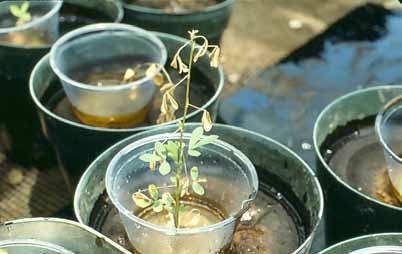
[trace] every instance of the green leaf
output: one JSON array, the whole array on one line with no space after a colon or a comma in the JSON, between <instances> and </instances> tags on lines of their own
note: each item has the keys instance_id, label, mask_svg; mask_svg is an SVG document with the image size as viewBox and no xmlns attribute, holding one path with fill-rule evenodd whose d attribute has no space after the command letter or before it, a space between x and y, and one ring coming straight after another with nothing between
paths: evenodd
<instances>
[{"instance_id":1,"label":"green leaf","mask_svg":"<svg viewBox=\"0 0 402 254\"><path fill-rule=\"evenodd\" d=\"M16 5L11 5L10 4L9 9L12 15L19 18L21 16L21 12L20 8Z\"/></svg>"},{"instance_id":2,"label":"green leaf","mask_svg":"<svg viewBox=\"0 0 402 254\"><path fill-rule=\"evenodd\" d=\"M215 135L212 135L208 136L204 136L198 143L194 145L193 149L198 148L205 145L210 144L216 141L219 137L220 136Z\"/></svg>"},{"instance_id":3,"label":"green leaf","mask_svg":"<svg viewBox=\"0 0 402 254\"><path fill-rule=\"evenodd\" d=\"M195 144L199 141L204 132L203 127L196 127L198 128L194 129L191 135L189 143L189 150L191 150L193 149Z\"/></svg>"},{"instance_id":4,"label":"green leaf","mask_svg":"<svg viewBox=\"0 0 402 254\"><path fill-rule=\"evenodd\" d=\"M189 150L188 153L189 155L194 157L198 157L202 154L198 151L194 150Z\"/></svg>"},{"instance_id":5,"label":"green leaf","mask_svg":"<svg viewBox=\"0 0 402 254\"><path fill-rule=\"evenodd\" d=\"M199 170L198 167L192 167L190 172L191 176L191 177L193 181L198 179L199 174Z\"/></svg>"},{"instance_id":6,"label":"green leaf","mask_svg":"<svg viewBox=\"0 0 402 254\"><path fill-rule=\"evenodd\" d=\"M148 207L152 204L152 200L149 198L144 194L140 192L137 192L132 195L132 198L136 205L140 207L140 208L144 208Z\"/></svg>"},{"instance_id":7,"label":"green leaf","mask_svg":"<svg viewBox=\"0 0 402 254\"><path fill-rule=\"evenodd\" d=\"M197 182L193 182L192 184L192 188L195 193L199 195L204 195L205 193L205 191L203 187Z\"/></svg>"},{"instance_id":8,"label":"green leaf","mask_svg":"<svg viewBox=\"0 0 402 254\"><path fill-rule=\"evenodd\" d=\"M163 204L161 200L155 200L153 203L152 207L154 212L158 213L162 211L163 209Z\"/></svg>"},{"instance_id":9,"label":"green leaf","mask_svg":"<svg viewBox=\"0 0 402 254\"><path fill-rule=\"evenodd\" d=\"M157 200L159 197L159 193L156 185L152 184L151 183L148 187L148 192L152 199Z\"/></svg>"},{"instance_id":10,"label":"green leaf","mask_svg":"<svg viewBox=\"0 0 402 254\"><path fill-rule=\"evenodd\" d=\"M146 153L148 154L144 154L140 156L140 160L144 161L145 162L153 162L160 161L161 159L160 157L154 154Z\"/></svg>"},{"instance_id":11,"label":"green leaf","mask_svg":"<svg viewBox=\"0 0 402 254\"><path fill-rule=\"evenodd\" d=\"M171 168L170 164L167 161L163 161L165 162L162 162L159 168L160 175L161 173L164 176L170 173L171 172Z\"/></svg>"},{"instance_id":12,"label":"green leaf","mask_svg":"<svg viewBox=\"0 0 402 254\"><path fill-rule=\"evenodd\" d=\"M22 13L27 13L27 12L29 8L29 1L26 1L21 5L20 10Z\"/></svg>"},{"instance_id":13,"label":"green leaf","mask_svg":"<svg viewBox=\"0 0 402 254\"><path fill-rule=\"evenodd\" d=\"M166 145L165 143L165 147L168 153L168 155L173 161L177 162L178 160L179 147L177 143L173 141L168 141Z\"/></svg>"},{"instance_id":14,"label":"green leaf","mask_svg":"<svg viewBox=\"0 0 402 254\"><path fill-rule=\"evenodd\" d=\"M156 142L155 145L155 150L159 156L164 157L162 158L166 159L165 154L166 150L164 145L160 142Z\"/></svg>"},{"instance_id":15,"label":"green leaf","mask_svg":"<svg viewBox=\"0 0 402 254\"><path fill-rule=\"evenodd\" d=\"M166 192L162 194L162 200L165 205L170 206L175 203L175 201L171 194L168 192Z\"/></svg>"}]
</instances>

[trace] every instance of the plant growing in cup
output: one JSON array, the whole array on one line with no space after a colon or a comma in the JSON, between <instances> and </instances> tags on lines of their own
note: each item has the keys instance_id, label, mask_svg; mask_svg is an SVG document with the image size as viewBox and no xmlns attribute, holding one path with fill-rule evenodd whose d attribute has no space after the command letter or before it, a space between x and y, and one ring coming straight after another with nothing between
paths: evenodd
<instances>
[{"instance_id":1,"label":"plant growing in cup","mask_svg":"<svg viewBox=\"0 0 402 254\"><path fill-rule=\"evenodd\" d=\"M198 108L190 102L191 77L193 65L202 57L209 57L211 67L218 67L220 50L218 46L210 45L207 39L194 30L189 32L190 40L179 48L170 65L184 76L179 82L173 83L165 70L161 69L168 83L160 86L163 97L159 118L159 122L169 121L175 118L175 113L180 107L175 97L175 89L181 85L185 85L185 102L183 106L184 115L178 122L176 132L152 136L132 143L117 154L109 165L106 176L106 186L109 197L118 209L130 241L137 252L145 254L150 253L222 253L229 248L237 222L255 198L258 187L258 178L254 167L248 158L234 147L222 141L215 135L203 135L213 127L209 112L203 109L202 124L190 133L186 133L185 126L187 113L190 108ZM212 49L209 54L208 49Z\"/></svg>"},{"instance_id":2,"label":"plant growing in cup","mask_svg":"<svg viewBox=\"0 0 402 254\"><path fill-rule=\"evenodd\" d=\"M30 47L40 47L48 45L54 42L58 36L58 23L59 25L58 15L63 1L50 1L4 1L0 2L0 42L8 45Z\"/></svg>"},{"instance_id":3,"label":"plant growing in cup","mask_svg":"<svg viewBox=\"0 0 402 254\"><path fill-rule=\"evenodd\" d=\"M19 6L15 4L13 4L9 6L11 14L17 18L16 25L17 26L23 25L24 23L29 22L32 18L30 13L29 12L29 3L30 2L26 1Z\"/></svg>"}]
</instances>

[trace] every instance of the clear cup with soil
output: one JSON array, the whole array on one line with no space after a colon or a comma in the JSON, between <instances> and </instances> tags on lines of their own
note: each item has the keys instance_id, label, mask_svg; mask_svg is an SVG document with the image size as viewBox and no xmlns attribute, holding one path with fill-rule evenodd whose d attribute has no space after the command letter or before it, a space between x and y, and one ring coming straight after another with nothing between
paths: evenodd
<instances>
[{"instance_id":1,"label":"clear cup with soil","mask_svg":"<svg viewBox=\"0 0 402 254\"><path fill-rule=\"evenodd\" d=\"M0 253L11 254L29 253L30 254L74 254L74 253L60 246L47 242L37 240L33 239L17 239L15 240L6 240L0 241Z\"/></svg>"},{"instance_id":2,"label":"clear cup with soil","mask_svg":"<svg viewBox=\"0 0 402 254\"><path fill-rule=\"evenodd\" d=\"M132 127L144 121L150 107L150 103L156 89L153 79L158 75L167 58L165 46L155 35L139 28L128 25L108 23L110 24L97 24L84 27L68 33L59 39L52 48L50 54L50 64L53 70L60 79L68 99L72 105L74 114L81 122L93 126L111 128L125 128ZM151 63L156 65L155 69L150 76L145 74ZM130 74L128 79L126 73Z\"/></svg>"},{"instance_id":3,"label":"clear cup with soil","mask_svg":"<svg viewBox=\"0 0 402 254\"><path fill-rule=\"evenodd\" d=\"M379 113L376 118L375 127L376 133L384 150L385 159L387 167L387 171L390 183L391 190L399 202L402 203L402 96L400 96L395 98L385 105L383 109Z\"/></svg>"},{"instance_id":4,"label":"clear cup with soil","mask_svg":"<svg viewBox=\"0 0 402 254\"><path fill-rule=\"evenodd\" d=\"M59 11L62 5L62 1L40 0L38 1L4 1L0 3L0 41L4 44L15 46L34 47L41 47L52 44L59 36Z\"/></svg>"},{"instance_id":5,"label":"clear cup with soil","mask_svg":"<svg viewBox=\"0 0 402 254\"><path fill-rule=\"evenodd\" d=\"M184 196L180 202L187 208L180 212L178 228L174 226L171 216L166 212L155 213L153 209L144 209L137 207L132 198L133 194L140 190L146 189L152 183L159 187L160 192L169 192L173 197L175 190L168 177L163 177L156 171L150 171L149 164L139 159L143 154L152 151L155 141L178 141L180 138L179 134L158 134L139 140L127 146L116 155L110 163L106 175L106 188L109 197L118 210L127 235L135 251L144 254L151 253L155 254L160 253L224 253L230 247L237 224L240 218L247 210L256 196L258 188L258 178L254 166L246 156L228 143L218 140L199 149L200 157L185 156L186 160L185 166L200 167L200 180L203 179L204 195L194 193ZM190 134L184 134L184 146L189 146Z\"/></svg>"}]
</instances>

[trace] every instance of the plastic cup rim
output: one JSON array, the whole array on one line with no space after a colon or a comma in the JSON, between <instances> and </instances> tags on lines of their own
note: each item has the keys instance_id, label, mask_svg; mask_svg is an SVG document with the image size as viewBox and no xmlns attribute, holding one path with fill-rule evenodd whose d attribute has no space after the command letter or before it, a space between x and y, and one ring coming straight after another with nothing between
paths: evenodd
<instances>
[{"instance_id":1,"label":"plastic cup rim","mask_svg":"<svg viewBox=\"0 0 402 254\"><path fill-rule=\"evenodd\" d=\"M170 235L183 235L198 234L207 232L211 232L232 223L243 215L248 209L251 202L255 199L258 192L258 176L255 168L250 159L239 150L230 144L224 141L218 139L213 144L232 151L235 156L239 157L246 166L251 175L250 180L250 184L253 190L249 198L242 201L242 206L239 211L220 222L210 225L204 227L179 229L175 228L169 228L150 223L136 216L122 205L115 196L112 191L114 183L111 182L112 174L115 165L121 156L134 149L149 143L163 139L170 138L179 138L179 133L171 134L173 133L163 133L150 136L136 141L126 146L115 155L110 162L107 168L105 180L106 190L109 197L120 213L122 213L133 221L145 227ZM184 138L189 139L191 133L185 133Z\"/></svg>"},{"instance_id":2,"label":"plastic cup rim","mask_svg":"<svg viewBox=\"0 0 402 254\"><path fill-rule=\"evenodd\" d=\"M398 162L398 163L402 163L402 158L401 158L390 148L383 135L382 127L385 115L386 115L388 111L393 109L393 107L398 105L402 105L402 96L397 96L388 102L379 112L376 117L375 122L375 131L379 139L381 144L387 153L392 156L392 158ZM394 111L390 113L393 115Z\"/></svg>"}]
</instances>

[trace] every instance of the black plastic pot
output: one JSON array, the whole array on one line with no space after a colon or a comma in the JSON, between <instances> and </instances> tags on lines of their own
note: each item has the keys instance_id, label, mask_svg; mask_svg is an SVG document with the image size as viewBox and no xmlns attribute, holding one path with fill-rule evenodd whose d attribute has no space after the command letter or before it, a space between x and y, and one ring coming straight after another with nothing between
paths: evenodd
<instances>
[{"instance_id":1,"label":"black plastic pot","mask_svg":"<svg viewBox=\"0 0 402 254\"><path fill-rule=\"evenodd\" d=\"M42 127L45 134L54 147L61 166L66 170L72 179L72 182L76 182L84 170L97 155L114 143L130 135L157 127L157 125L151 125L126 129L117 129L93 127L70 120L54 113L49 107L47 99L54 96L57 92L61 91L61 85L57 77L50 67L49 61L49 57L45 56L37 65L32 73L30 83L31 96L39 111ZM208 79L209 83L204 85L212 95L208 100L201 108L208 109L214 119L217 111L217 101L222 91L224 83L224 76L221 68L215 69L210 69L208 58L204 57L194 66L196 71L200 72ZM176 36L159 33L156 33L166 46L170 58L174 55L178 47L186 41ZM192 112L188 115L189 121L201 118L202 110L197 110Z\"/></svg>"},{"instance_id":2,"label":"black plastic pot","mask_svg":"<svg viewBox=\"0 0 402 254\"><path fill-rule=\"evenodd\" d=\"M123 23L133 24L148 30L162 32L176 35L184 37L188 37L187 31L194 29L198 30L209 39L211 43L218 44L229 20L231 10L235 0L224 0L217 4L206 8L202 10L182 13L166 13L162 10L135 5L131 4L123 3L125 12Z\"/></svg>"},{"instance_id":3,"label":"black plastic pot","mask_svg":"<svg viewBox=\"0 0 402 254\"><path fill-rule=\"evenodd\" d=\"M0 81L2 85L2 91L0 94L0 111L2 118L0 122L4 122L8 135L10 147L8 147L9 153L12 159L24 164L29 164L43 156L49 152L44 144L40 149L34 144L42 142L40 134L39 122L35 110L35 106L30 98L28 86L29 76L34 66L50 49L50 45L41 47L32 48L6 45L0 43L0 61L1 65L0 76ZM99 22L120 22L123 17L123 9L121 3L117 0L101 0L97 1L83 0L65 0L60 11L60 25L59 29L61 34L73 29L87 24Z\"/></svg>"},{"instance_id":4,"label":"black plastic pot","mask_svg":"<svg viewBox=\"0 0 402 254\"><path fill-rule=\"evenodd\" d=\"M287 189L286 193L292 193L295 197L294 201L300 204L298 212L304 215L302 219L305 223L306 233L305 238L293 253L308 253L314 238L317 232L317 228L322 216L323 208L323 204L321 188L316 177L310 168L300 157L284 146L271 139L251 131L229 125L215 124L210 134L219 135L220 139L229 143L241 150L253 163L256 167L259 176L260 190L265 186L284 182L283 187ZM97 201L101 199L105 191L105 175L107 167L109 163L116 153L129 144L149 136L156 134L171 132L175 130L177 126L166 126L166 127L155 129L137 134L125 139L109 148L99 156L88 168L82 177L76 189L74 201L74 207L76 216L81 223L96 227L96 225L91 224L91 219L104 211L96 205ZM198 124L186 124L186 131L190 132L195 128L199 126Z\"/></svg>"},{"instance_id":5,"label":"black plastic pot","mask_svg":"<svg viewBox=\"0 0 402 254\"><path fill-rule=\"evenodd\" d=\"M319 116L315 124L314 131L314 143L317 159L317 169L319 178L324 190L324 194L326 203L325 211L326 231L326 236L328 243L332 244L346 239L364 234L390 232L398 232L402 231L402 208L383 203L372 197L364 193L357 188L350 185L345 179L340 177L328 163L324 153L327 148L323 147L328 137L334 133L339 128L353 122L360 121L364 119L372 119L369 126L373 126L374 132L374 117L389 100L397 96L402 94L402 86L383 86L364 89L351 93L339 98L326 107ZM382 148L375 138L372 145L379 145L379 152L381 160L382 158ZM373 165L373 163L369 163L368 166ZM368 156L366 160L371 160Z\"/></svg>"},{"instance_id":6,"label":"black plastic pot","mask_svg":"<svg viewBox=\"0 0 402 254\"><path fill-rule=\"evenodd\" d=\"M347 254L351 253L358 254L371 254L398 253L402 253L402 233L385 233L383 234L377 234L362 236L344 241L340 243L334 245L326 249L318 254Z\"/></svg>"}]
</instances>

